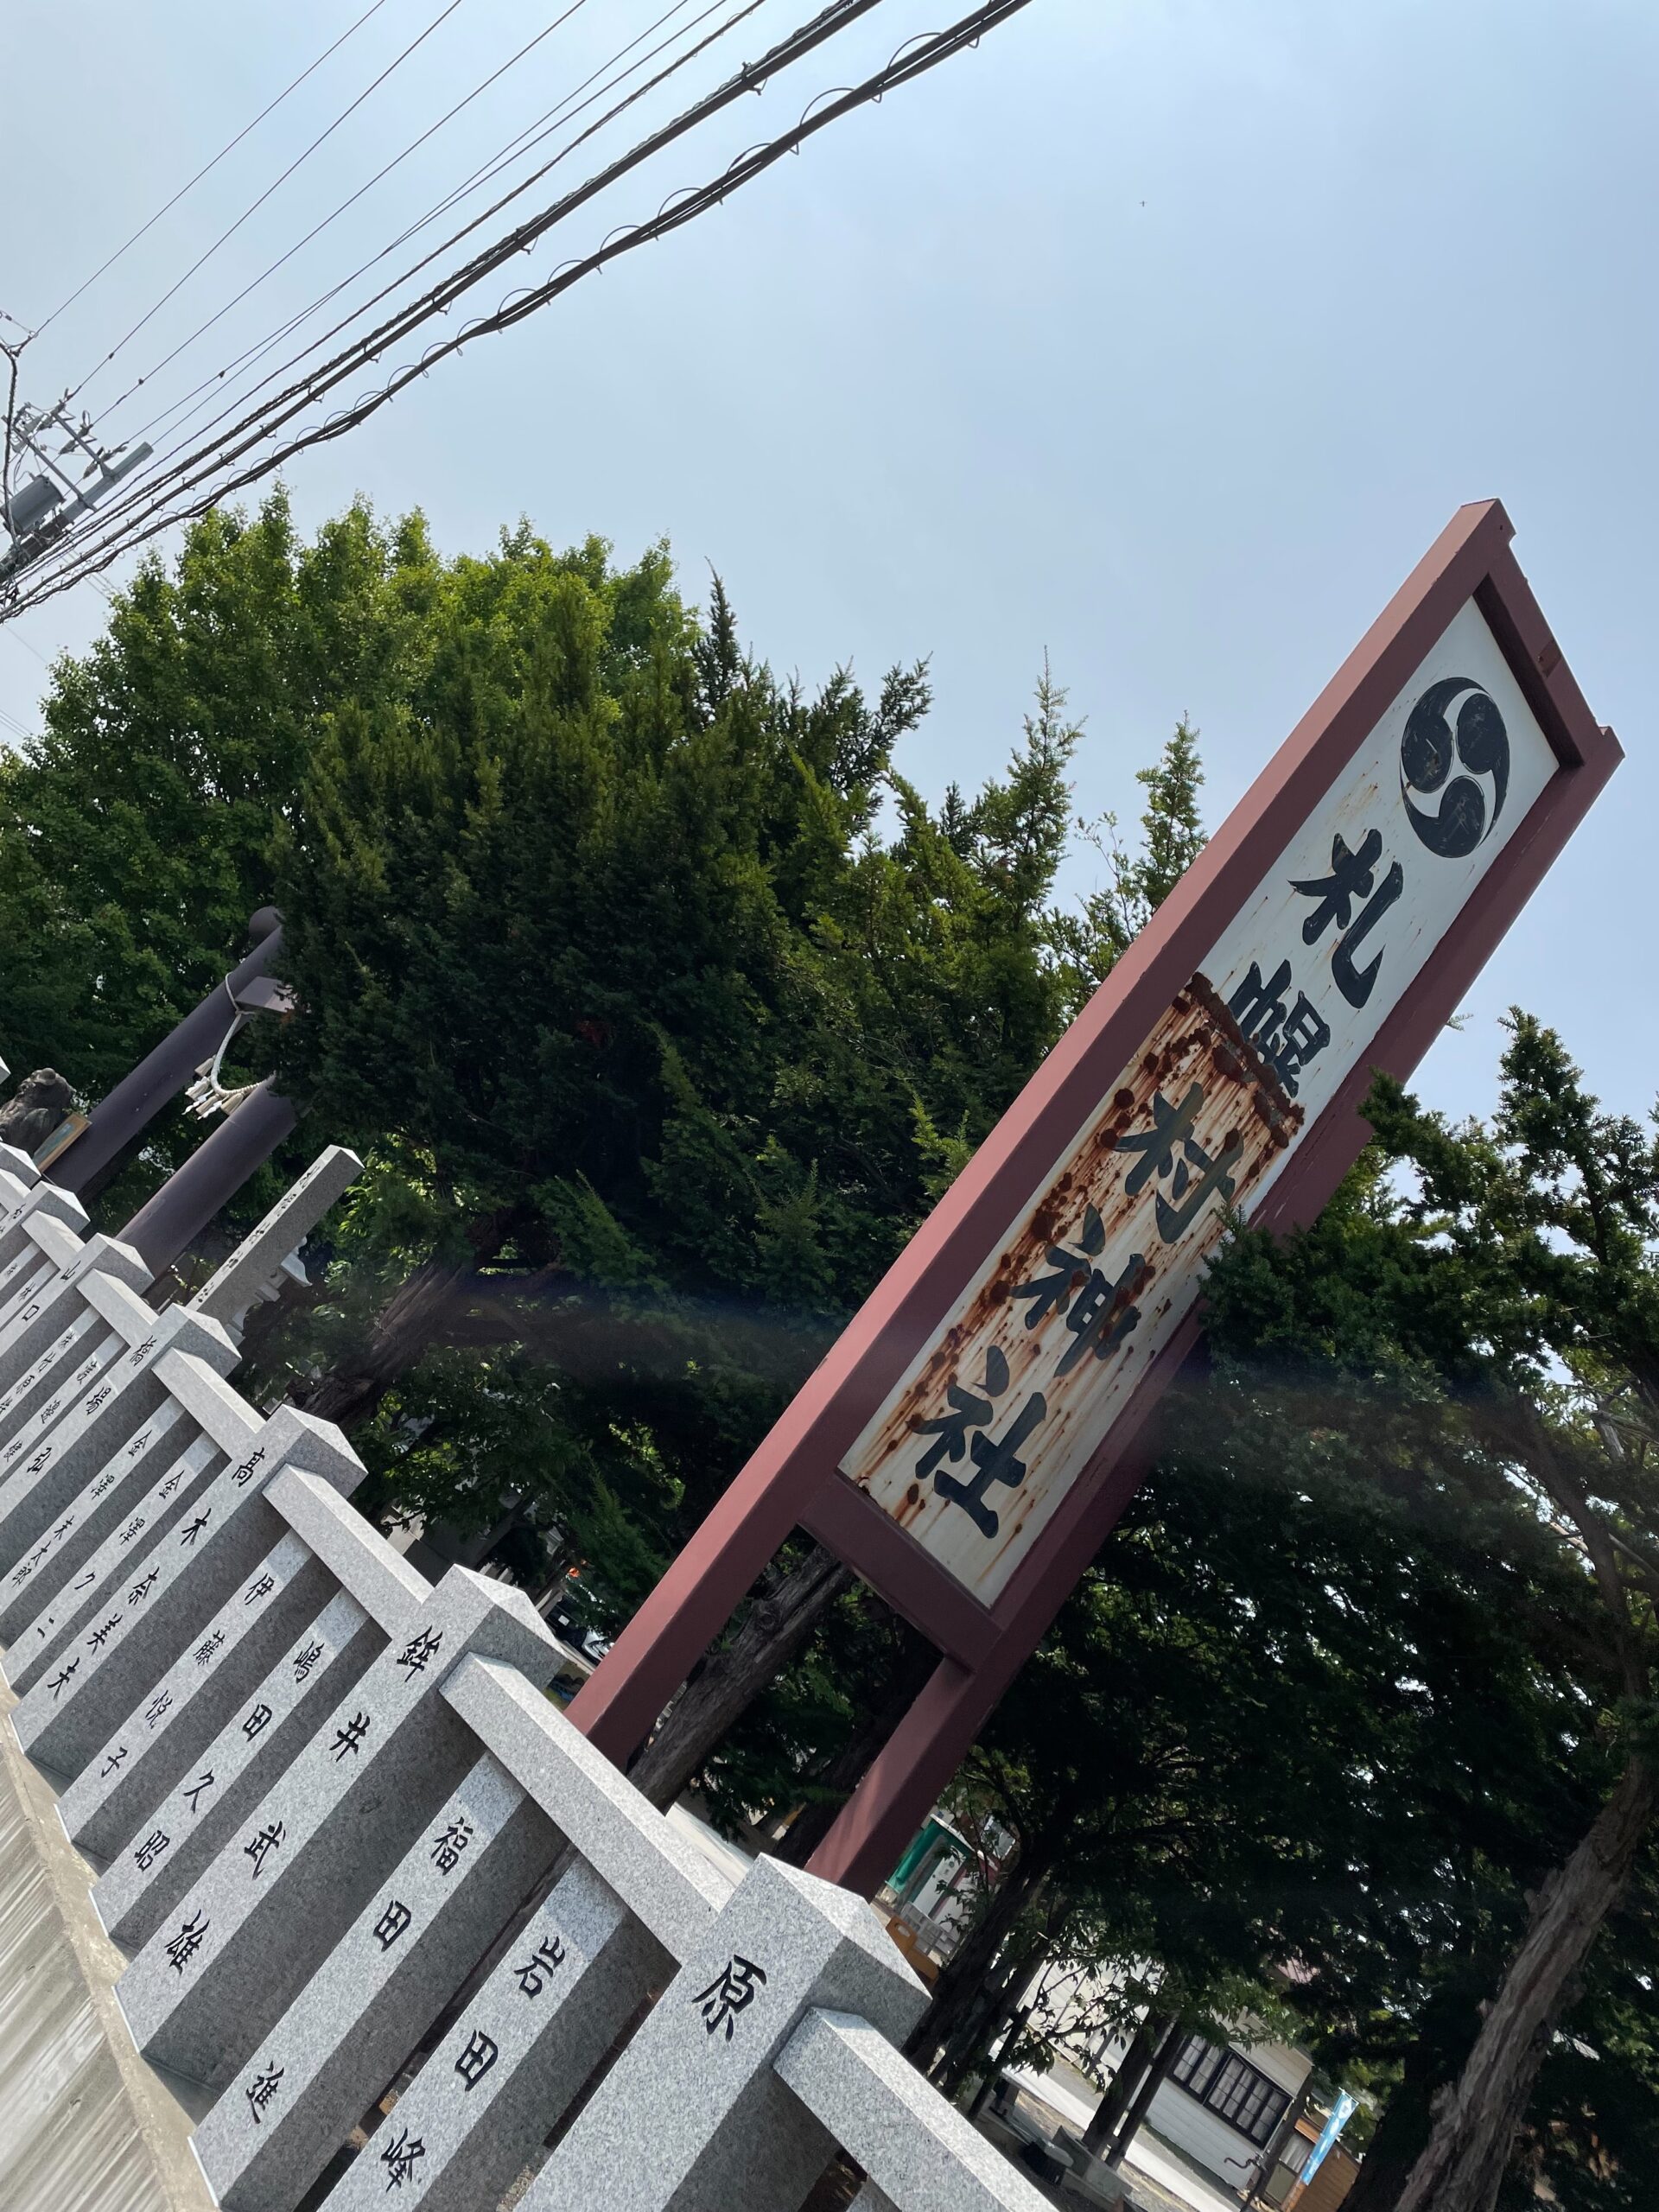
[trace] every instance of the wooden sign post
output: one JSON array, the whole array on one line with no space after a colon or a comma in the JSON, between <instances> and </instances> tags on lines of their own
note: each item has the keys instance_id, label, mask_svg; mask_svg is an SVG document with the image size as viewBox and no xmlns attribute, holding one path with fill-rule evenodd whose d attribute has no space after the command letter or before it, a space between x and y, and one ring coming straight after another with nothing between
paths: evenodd
<instances>
[{"instance_id":1,"label":"wooden sign post","mask_svg":"<svg viewBox=\"0 0 1659 2212\"><path fill-rule=\"evenodd\" d=\"M1311 1220L1358 1154L1369 1134L1357 1109L1378 1069L1404 1078L1416 1065L1621 758L1613 734L1596 725L1508 548L1513 531L1499 503L1463 508L976 1154L624 1632L571 1708L573 1719L613 1758L625 1761L793 1527L809 1530L939 1647L940 1664L818 1850L813 1870L868 1893L885 1877L1122 1511L1145 1470L1136 1446L1148 1414L1196 1341L1204 1272L1232 1212L1275 1230Z\"/></svg>"}]
</instances>

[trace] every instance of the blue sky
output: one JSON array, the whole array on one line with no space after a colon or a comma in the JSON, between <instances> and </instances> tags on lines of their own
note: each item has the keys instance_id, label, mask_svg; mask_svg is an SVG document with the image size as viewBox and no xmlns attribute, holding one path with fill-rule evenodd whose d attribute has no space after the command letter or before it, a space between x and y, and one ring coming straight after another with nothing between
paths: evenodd
<instances>
[{"instance_id":1,"label":"blue sky","mask_svg":"<svg viewBox=\"0 0 1659 2212\"><path fill-rule=\"evenodd\" d=\"M824 135L715 216L619 264L528 324L443 366L359 434L300 461L288 478L307 524L360 491L387 512L420 504L445 549L481 548L522 512L555 541L599 531L626 554L666 534L693 591L718 566L756 649L812 681L844 658L873 682L891 660L931 655L938 704L905 765L930 794L1000 766L1046 652L1089 729L1077 770L1080 809L1134 810L1134 776L1183 710L1202 727L1212 823L1241 792L1460 500L1498 493L1517 524L1516 551L1596 712L1620 729L1628 762L1426 1065L1421 1088L1457 1111L1490 1103L1500 1011L1517 999L1558 1024L1610 1103L1645 1111L1658 1083L1643 985L1659 785L1652 739L1656 294L1652 276L1659 11L1638 0L1371 0L1358 9L1260 0L1039 0L976 52ZM0 238L0 308L34 326L367 2L13 0L3 134L15 216ZM561 9L550 0L463 0L421 48L88 385L84 401L122 435L342 275L664 11L668 0L594 0L172 365L161 358ZM46 399L80 377L445 3L386 0L368 24L30 348L25 391ZM887 0L846 41L595 207L526 276L658 206L952 10ZM105 608L86 587L0 630L0 712L32 723L48 657L92 635ZM768 0L681 84L702 86L810 11ZM678 83L622 126L630 135L679 103Z\"/></svg>"}]
</instances>

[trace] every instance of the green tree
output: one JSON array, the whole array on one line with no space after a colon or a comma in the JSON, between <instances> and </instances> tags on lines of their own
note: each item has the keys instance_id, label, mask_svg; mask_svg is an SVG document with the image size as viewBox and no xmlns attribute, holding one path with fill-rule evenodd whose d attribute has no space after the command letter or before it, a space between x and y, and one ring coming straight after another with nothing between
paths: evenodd
<instances>
[{"instance_id":1,"label":"green tree","mask_svg":"<svg viewBox=\"0 0 1659 2212\"><path fill-rule=\"evenodd\" d=\"M241 957L250 912L271 899L273 832L295 802L319 715L393 684L434 561L418 517L388 534L359 506L301 544L280 493L252 518L216 513L194 527L172 573L153 560L116 599L106 632L82 658L56 664L39 735L0 757L0 1052L15 1069L54 1065L92 1099L120 1077Z\"/></svg>"},{"instance_id":2,"label":"green tree","mask_svg":"<svg viewBox=\"0 0 1659 2212\"><path fill-rule=\"evenodd\" d=\"M1446 1974L1427 1955L1400 2108L1386 2115L1356 2203L1484 2212L1496 2202L1517 2140L1549 2171L1551 2139L1526 2113L1551 2103L1556 2036L1596 1979L1599 1939L1636 1882L1651 1829L1655 1565L1653 1427L1659 1150L1637 1123L1601 1112L1554 1035L1516 1014L1494 1123L1451 1127L1385 1084L1370 1103L1382 1153L1412 1174L1372 1178L1363 1205L1349 1205L1283 1249L1244 1237L1213 1274L1211 1335L1322 1381L1328 1408L1323 1427L1426 1528L1481 1563L1489 1607L1523 1624L1541 1658L1571 1661L1579 1722L1541 1738L1533 1782L1519 1775L1512 1802L1535 1859L1522 1899L1474 1916Z\"/></svg>"}]
</instances>

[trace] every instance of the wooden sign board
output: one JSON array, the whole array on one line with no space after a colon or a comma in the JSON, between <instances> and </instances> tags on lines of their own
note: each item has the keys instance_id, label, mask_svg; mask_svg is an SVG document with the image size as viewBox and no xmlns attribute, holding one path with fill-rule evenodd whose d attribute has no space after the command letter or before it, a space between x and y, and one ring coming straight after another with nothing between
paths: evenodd
<instances>
[{"instance_id":1,"label":"wooden sign board","mask_svg":"<svg viewBox=\"0 0 1659 2212\"><path fill-rule=\"evenodd\" d=\"M1618 761L1618 745L1591 716L1509 551L1508 518L1496 501L1463 510L1025 1089L628 1627L571 1710L612 1757L626 1758L793 1524L810 1529L939 1645L942 1664L814 1860L817 1870L868 1891L882 1878L1121 1510L1142 1471L1135 1446L1147 1414L1196 1339L1204 1271L1233 1212L1274 1228L1314 1216L1368 1135L1357 1109L1376 1070L1408 1075Z\"/></svg>"}]
</instances>

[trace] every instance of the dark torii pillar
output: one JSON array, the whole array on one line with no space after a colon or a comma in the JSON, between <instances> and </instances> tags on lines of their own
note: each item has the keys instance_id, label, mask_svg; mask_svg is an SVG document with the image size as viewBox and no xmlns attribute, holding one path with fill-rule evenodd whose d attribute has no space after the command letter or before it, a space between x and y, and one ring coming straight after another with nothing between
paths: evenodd
<instances>
[{"instance_id":1,"label":"dark torii pillar","mask_svg":"<svg viewBox=\"0 0 1659 2212\"><path fill-rule=\"evenodd\" d=\"M245 994L266 975L282 944L281 917L274 906L257 909L249 923L253 948L238 967L94 1108L85 1130L53 1166L52 1180L73 1193L86 1194L99 1186L126 1147L191 1080L204 1060L211 1059L239 1009ZM219 1131L200 1150L206 1154L225 1132Z\"/></svg>"},{"instance_id":2,"label":"dark torii pillar","mask_svg":"<svg viewBox=\"0 0 1659 2212\"><path fill-rule=\"evenodd\" d=\"M119 1232L119 1241L134 1247L150 1267L152 1282L162 1275L295 1128L297 1116L293 1103L276 1091L268 1078L245 1098Z\"/></svg>"}]
</instances>

